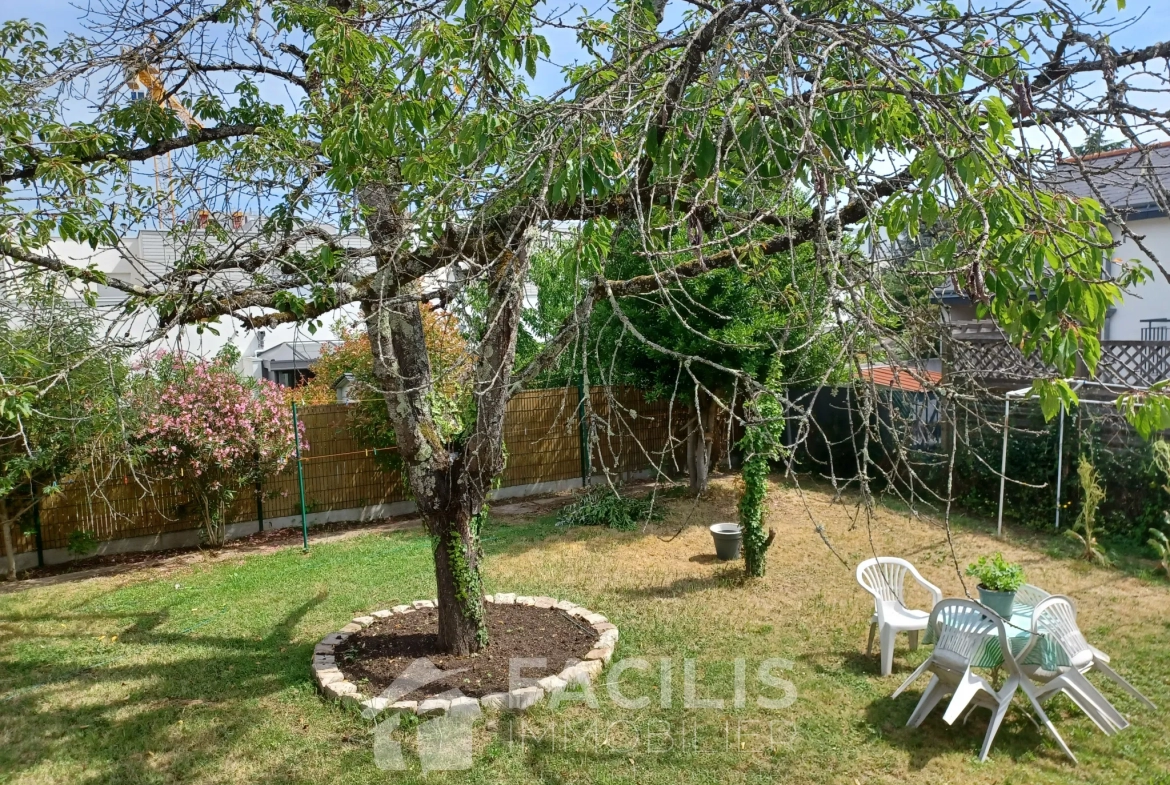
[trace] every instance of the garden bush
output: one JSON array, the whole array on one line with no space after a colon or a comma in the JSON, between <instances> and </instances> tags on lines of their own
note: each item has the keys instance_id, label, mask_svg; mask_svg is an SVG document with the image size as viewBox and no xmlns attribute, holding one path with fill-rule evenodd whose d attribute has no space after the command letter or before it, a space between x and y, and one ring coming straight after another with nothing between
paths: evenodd
<instances>
[{"instance_id":1,"label":"garden bush","mask_svg":"<svg viewBox=\"0 0 1170 785\"><path fill-rule=\"evenodd\" d=\"M182 354L161 352L150 356L138 365L126 403L127 418L135 424L133 429L134 455L143 470L176 483L198 505L206 541L216 547L224 542L227 512L240 490L283 469L295 452L292 416L283 389L273 382L242 377L234 370L229 356L210 361L188 358ZM301 425L301 450L306 449Z\"/></svg>"},{"instance_id":2,"label":"garden bush","mask_svg":"<svg viewBox=\"0 0 1170 785\"><path fill-rule=\"evenodd\" d=\"M634 498L620 495L620 489L605 485L599 485L591 489L560 510L557 517L557 526L604 526L612 529L628 531L637 529L642 523L662 518L661 511L652 498Z\"/></svg>"}]
</instances>

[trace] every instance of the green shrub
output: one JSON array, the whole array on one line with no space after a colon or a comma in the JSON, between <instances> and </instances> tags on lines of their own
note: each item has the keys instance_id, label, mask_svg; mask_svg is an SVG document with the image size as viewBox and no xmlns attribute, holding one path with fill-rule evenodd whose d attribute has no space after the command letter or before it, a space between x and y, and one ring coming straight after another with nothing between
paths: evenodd
<instances>
[{"instance_id":1,"label":"green shrub","mask_svg":"<svg viewBox=\"0 0 1170 785\"><path fill-rule=\"evenodd\" d=\"M976 577L984 588L992 591L1009 592L1016 592L1025 584L1025 576L1022 566L1016 563L1008 562L1001 553L996 553L991 559L984 555L968 566L966 572L968 576Z\"/></svg>"},{"instance_id":2,"label":"green shrub","mask_svg":"<svg viewBox=\"0 0 1170 785\"><path fill-rule=\"evenodd\" d=\"M89 530L75 530L68 535L67 551L75 556L85 556L90 554L97 550L98 542L95 533Z\"/></svg>"},{"instance_id":3,"label":"green shrub","mask_svg":"<svg viewBox=\"0 0 1170 785\"><path fill-rule=\"evenodd\" d=\"M558 526L604 526L612 529L626 531L637 529L641 523L662 518L660 508L656 506L651 498L634 498L621 496L618 489L605 485L601 485L593 488L559 511L556 522Z\"/></svg>"},{"instance_id":4,"label":"green shrub","mask_svg":"<svg viewBox=\"0 0 1170 785\"><path fill-rule=\"evenodd\" d=\"M1158 467L1157 443L1140 438L1118 415L1085 405L1068 413L1065 420L1061 528L1082 508L1085 497L1080 481L1077 455L1090 457L1105 495L1096 512L1097 536L1112 544L1139 546L1146 538L1146 531L1162 524L1162 511L1166 506L1166 476ZM1044 422L1035 403L1021 402L1012 404L1003 516L1033 530L1053 531L1059 419ZM990 517L996 514L999 498L1003 400L977 405L960 414L952 489L956 505L969 513ZM929 485L940 493L946 493L949 453L937 458L933 470L925 473Z\"/></svg>"}]
</instances>

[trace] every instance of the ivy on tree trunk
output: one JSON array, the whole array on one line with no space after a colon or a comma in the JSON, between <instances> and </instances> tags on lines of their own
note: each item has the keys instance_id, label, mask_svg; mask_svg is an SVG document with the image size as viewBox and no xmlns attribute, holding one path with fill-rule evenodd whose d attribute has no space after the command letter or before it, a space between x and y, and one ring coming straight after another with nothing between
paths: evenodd
<instances>
[{"instance_id":1,"label":"ivy on tree trunk","mask_svg":"<svg viewBox=\"0 0 1170 785\"><path fill-rule=\"evenodd\" d=\"M766 552L772 541L772 535L765 534L763 522L771 460L777 458L783 450L782 442L783 426L782 411L774 397L767 396L756 399L747 409L754 421L748 427L739 447L745 452L742 476L744 490L738 505L739 519L742 531L745 568L750 577L764 577L766 570Z\"/></svg>"},{"instance_id":2,"label":"ivy on tree trunk","mask_svg":"<svg viewBox=\"0 0 1170 785\"><path fill-rule=\"evenodd\" d=\"M745 567L749 577L763 577L766 569L766 559L767 539L763 525L763 511L766 498L769 463L767 457L756 452L744 462L742 473L744 488L738 507L739 520L742 530Z\"/></svg>"},{"instance_id":3,"label":"ivy on tree trunk","mask_svg":"<svg viewBox=\"0 0 1170 785\"><path fill-rule=\"evenodd\" d=\"M443 522L435 521L431 522L431 535L438 591L439 621L439 638L446 650L463 655L477 651L488 644L480 564L482 553L480 539L480 525L486 514L486 508L477 515Z\"/></svg>"}]
</instances>

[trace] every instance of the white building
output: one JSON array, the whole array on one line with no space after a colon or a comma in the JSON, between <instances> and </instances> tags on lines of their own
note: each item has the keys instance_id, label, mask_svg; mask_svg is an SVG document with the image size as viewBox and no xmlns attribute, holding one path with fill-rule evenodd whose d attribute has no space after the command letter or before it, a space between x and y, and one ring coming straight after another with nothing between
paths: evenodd
<instances>
[{"instance_id":1,"label":"white building","mask_svg":"<svg viewBox=\"0 0 1170 785\"><path fill-rule=\"evenodd\" d=\"M360 307L349 303L321 317L315 331L294 323L256 330L247 329L238 319L224 316L210 323L171 328L163 338L142 346L143 350L165 348L211 359L230 343L240 352L238 370L244 375L292 386L311 375L310 366L320 356L323 346L340 343L340 329L353 330L361 326ZM174 230L142 229L135 235L123 237L117 248L92 249L86 244L56 239L37 252L57 258L73 266L101 271L110 279L150 287L175 270L186 249L197 247L212 255L223 243L201 234L212 217L227 234L227 241L236 249L246 249L254 237L259 244L259 218L236 213L215 216L201 210L193 221ZM131 315L125 314L126 293L109 285L91 285L100 312L108 323L109 335L138 344L146 341L157 330L158 320L154 313L146 309ZM422 285L428 289L451 288L463 274L456 266L440 269L427 276ZM338 239L344 247L363 247L369 244L365 238L355 235ZM526 284L525 309L537 305L537 290L531 282ZM296 245L296 251L312 252L318 241L307 238ZM536 239L538 243L550 244L552 233ZM79 283L75 289L79 298L83 290Z\"/></svg>"},{"instance_id":2,"label":"white building","mask_svg":"<svg viewBox=\"0 0 1170 785\"><path fill-rule=\"evenodd\" d=\"M171 328L163 338L143 347L144 350L159 348L181 351L206 358L213 357L228 344L234 345L240 354L238 369L242 374L291 386L310 375L309 367L319 356L324 345L339 342L336 326L354 327L361 316L356 305L348 305L324 315L321 326L311 333L302 325L288 324L255 331L247 329L237 319L222 317L208 324ZM39 251L77 267L92 268L125 283L149 286L173 270L182 248L180 236L156 229L143 229L135 235L123 238L118 248L91 249L88 245L57 239ZM105 285L93 285L97 307L108 324L109 336L134 342L146 340L157 328L157 317L147 309L129 316L123 311L127 296L121 289ZM256 231L257 219L234 213L223 222L246 243L248 234ZM311 250L313 241L305 241L298 250ZM355 236L351 241L355 246L365 241ZM80 284L76 293L81 296Z\"/></svg>"},{"instance_id":3,"label":"white building","mask_svg":"<svg viewBox=\"0 0 1170 785\"><path fill-rule=\"evenodd\" d=\"M1170 143L1163 143L1143 152L1131 148L1063 160L1043 183L1047 187L1077 196L1101 200L1116 247L1106 273L1117 276L1123 266L1135 260L1153 271L1151 279L1125 290L1122 301L1108 311L1102 333L1102 356L1095 375L1103 382L1144 387L1170 377L1170 283L1162 269L1170 270L1170 218L1166 209L1170 204ZM956 372L1004 386L1023 383L1044 370L1038 358L1024 358L1016 351L1003 349L1004 337L992 320L976 320L974 304L948 287L935 292L954 342ZM1123 222L1134 237L1128 237L1121 227Z\"/></svg>"},{"instance_id":4,"label":"white building","mask_svg":"<svg viewBox=\"0 0 1170 785\"><path fill-rule=\"evenodd\" d=\"M1066 161L1060 165L1053 180L1061 190L1077 195L1102 199L1104 208L1110 215L1124 220L1130 231L1166 270L1170 272L1170 218L1167 213L1170 183L1170 142L1155 146L1145 154L1129 149L1107 152L1083 157L1080 161L1089 179L1087 183L1076 161ZM1107 341L1170 341L1170 282L1154 260L1131 237L1127 237L1116 222L1110 226L1117 247L1110 272L1116 274L1121 264L1137 259L1153 272L1152 279L1132 288L1107 319L1102 338ZM1094 194L1090 184L1099 192Z\"/></svg>"}]
</instances>

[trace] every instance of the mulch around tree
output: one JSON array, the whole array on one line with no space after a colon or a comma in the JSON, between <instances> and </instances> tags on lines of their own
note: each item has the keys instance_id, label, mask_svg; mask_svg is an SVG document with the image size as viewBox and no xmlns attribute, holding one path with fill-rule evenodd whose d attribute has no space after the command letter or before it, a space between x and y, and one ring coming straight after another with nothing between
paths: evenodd
<instances>
[{"instance_id":1,"label":"mulch around tree","mask_svg":"<svg viewBox=\"0 0 1170 785\"><path fill-rule=\"evenodd\" d=\"M348 682L358 684L362 693L379 695L415 660L424 658L441 671L463 671L424 685L399 699L419 701L457 689L467 696L476 697L509 690L509 663L512 658L546 658L547 668L523 668L522 677L532 679L558 674L570 660L582 661L597 641L597 634L588 624L557 609L546 609L523 605L500 605L484 603L490 645L478 653L462 658L438 651L438 617L436 609L421 609L405 615L395 614L351 635L337 651L338 666Z\"/></svg>"}]
</instances>

